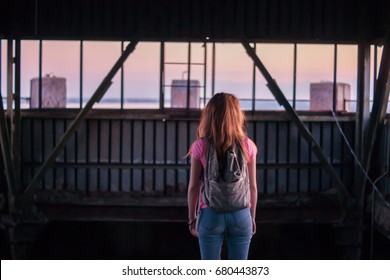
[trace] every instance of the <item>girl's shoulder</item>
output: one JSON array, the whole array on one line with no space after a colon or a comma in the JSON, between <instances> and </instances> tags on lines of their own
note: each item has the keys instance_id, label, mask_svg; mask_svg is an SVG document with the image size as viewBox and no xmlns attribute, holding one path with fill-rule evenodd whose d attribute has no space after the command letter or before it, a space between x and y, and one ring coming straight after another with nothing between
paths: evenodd
<instances>
[{"instance_id":1,"label":"girl's shoulder","mask_svg":"<svg viewBox=\"0 0 390 280\"><path fill-rule=\"evenodd\" d=\"M197 146L205 146L207 143L207 138L205 137L200 137L202 138L197 138L192 144L192 146L196 145Z\"/></svg>"},{"instance_id":2,"label":"girl's shoulder","mask_svg":"<svg viewBox=\"0 0 390 280\"><path fill-rule=\"evenodd\" d=\"M256 144L252 141L254 140L252 140L248 137L246 137L243 142L244 142L245 145L249 146L256 147Z\"/></svg>"},{"instance_id":3,"label":"girl's shoulder","mask_svg":"<svg viewBox=\"0 0 390 280\"><path fill-rule=\"evenodd\" d=\"M204 151L207 146L207 139L206 137L202 137L195 140L194 141L191 146L190 150L191 154L197 158L200 158L204 152Z\"/></svg>"},{"instance_id":4,"label":"girl's shoulder","mask_svg":"<svg viewBox=\"0 0 390 280\"><path fill-rule=\"evenodd\" d=\"M257 152L257 147L255 143L248 137L246 137L243 141L245 147L247 151L249 160L251 160L256 156Z\"/></svg>"}]
</instances>

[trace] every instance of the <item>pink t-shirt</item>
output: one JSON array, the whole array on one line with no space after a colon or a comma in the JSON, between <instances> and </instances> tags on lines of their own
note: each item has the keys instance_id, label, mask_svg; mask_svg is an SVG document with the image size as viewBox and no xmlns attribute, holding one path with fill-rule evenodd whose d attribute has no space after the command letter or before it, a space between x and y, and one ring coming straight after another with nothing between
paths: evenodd
<instances>
[{"instance_id":1,"label":"pink t-shirt","mask_svg":"<svg viewBox=\"0 0 390 280\"><path fill-rule=\"evenodd\" d=\"M207 144L207 139L204 137L196 140L192 143L190 150L191 156L195 158L196 159L200 160L202 167L203 171L205 169L206 165L206 155L208 143ZM256 157L257 153L257 148L255 144L251 139L247 138L245 138L243 142L245 148L248 156L248 162L251 162L254 157ZM200 197L200 208L206 208L207 206L203 201L201 195Z\"/></svg>"}]
</instances>

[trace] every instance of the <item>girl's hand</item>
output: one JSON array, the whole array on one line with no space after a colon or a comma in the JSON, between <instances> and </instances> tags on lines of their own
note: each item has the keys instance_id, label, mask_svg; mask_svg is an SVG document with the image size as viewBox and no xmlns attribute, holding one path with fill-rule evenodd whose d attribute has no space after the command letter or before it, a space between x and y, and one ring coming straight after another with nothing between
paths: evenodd
<instances>
[{"instance_id":1,"label":"girl's hand","mask_svg":"<svg viewBox=\"0 0 390 280\"><path fill-rule=\"evenodd\" d=\"M256 224L255 219L252 218L252 234L253 236L256 232Z\"/></svg>"},{"instance_id":2,"label":"girl's hand","mask_svg":"<svg viewBox=\"0 0 390 280\"><path fill-rule=\"evenodd\" d=\"M195 217L195 219L188 223L190 233L195 237L198 237L198 233L196 227L197 222L196 224L197 219Z\"/></svg>"}]
</instances>

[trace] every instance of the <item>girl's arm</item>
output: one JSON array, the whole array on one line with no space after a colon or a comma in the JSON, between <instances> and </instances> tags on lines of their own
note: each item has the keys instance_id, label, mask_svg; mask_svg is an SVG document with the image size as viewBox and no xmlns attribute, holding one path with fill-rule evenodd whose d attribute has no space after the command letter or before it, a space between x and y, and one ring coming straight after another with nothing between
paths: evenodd
<instances>
[{"instance_id":1,"label":"girl's arm","mask_svg":"<svg viewBox=\"0 0 390 280\"><path fill-rule=\"evenodd\" d=\"M253 230L253 234L257 233L256 232L256 221L255 223L257 205L258 195L257 185L256 178L256 157L253 157L253 158L248 164L249 179L250 187L250 197L251 209L250 209L252 220Z\"/></svg>"},{"instance_id":2,"label":"girl's arm","mask_svg":"<svg viewBox=\"0 0 390 280\"><path fill-rule=\"evenodd\" d=\"M201 168L201 164L200 160L191 157L191 162L190 179L188 189L187 199L188 203L188 215L189 227L191 234L197 237L198 235L196 228L197 210L197 205L199 197L200 179Z\"/></svg>"}]
</instances>

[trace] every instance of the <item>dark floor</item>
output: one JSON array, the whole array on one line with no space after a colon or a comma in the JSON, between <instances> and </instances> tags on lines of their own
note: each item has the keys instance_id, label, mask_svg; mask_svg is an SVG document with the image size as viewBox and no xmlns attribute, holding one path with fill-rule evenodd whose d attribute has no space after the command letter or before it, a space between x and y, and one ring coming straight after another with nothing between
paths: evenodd
<instances>
[{"instance_id":1,"label":"dark floor","mask_svg":"<svg viewBox=\"0 0 390 280\"><path fill-rule=\"evenodd\" d=\"M34 244L29 246L27 252L27 258L32 259L161 259L199 259L197 239L192 237L187 230L186 224L176 223L144 223L106 222L50 222L39 236ZM335 229L329 225L297 224L278 225L274 224L262 224L258 226L258 233L253 237L249 259L341 259L340 248L336 246L334 241ZM374 259L390 259L390 241L378 232L374 237ZM7 238L4 232L2 232L0 250L2 260L10 257L9 250L4 242ZM370 241L367 233L364 239L363 259L369 259ZM223 256L227 253L223 249Z\"/></svg>"}]
</instances>

